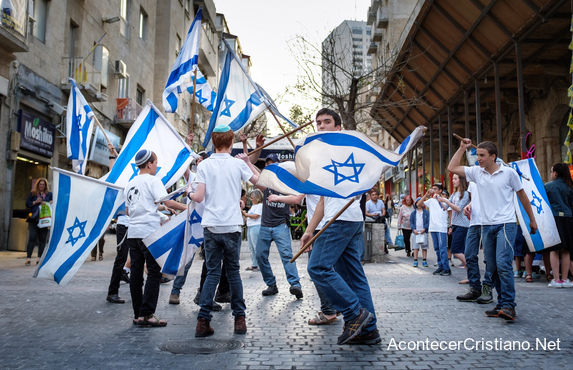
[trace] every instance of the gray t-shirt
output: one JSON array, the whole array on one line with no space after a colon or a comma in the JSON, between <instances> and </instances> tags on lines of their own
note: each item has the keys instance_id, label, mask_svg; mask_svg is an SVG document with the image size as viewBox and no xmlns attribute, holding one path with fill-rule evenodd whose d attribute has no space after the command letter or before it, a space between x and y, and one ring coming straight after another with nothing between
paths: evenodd
<instances>
[{"instance_id":1,"label":"gray t-shirt","mask_svg":"<svg viewBox=\"0 0 573 370\"><path fill-rule=\"evenodd\" d=\"M269 195L273 194L278 195L284 195L271 189L266 189L264 192L264 196L262 213L261 220L261 226L266 227L275 227L290 221L289 205L281 202L269 202L268 199Z\"/></svg>"}]
</instances>

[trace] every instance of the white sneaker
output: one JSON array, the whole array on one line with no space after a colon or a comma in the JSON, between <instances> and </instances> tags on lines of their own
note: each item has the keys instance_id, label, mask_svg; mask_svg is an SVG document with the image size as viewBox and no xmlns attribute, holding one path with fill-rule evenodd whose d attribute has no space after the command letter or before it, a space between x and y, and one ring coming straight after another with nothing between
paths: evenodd
<instances>
[{"instance_id":1,"label":"white sneaker","mask_svg":"<svg viewBox=\"0 0 573 370\"><path fill-rule=\"evenodd\" d=\"M563 288L563 284L555 279L553 279L548 285L548 287L555 288ZM571 284L570 282L569 284Z\"/></svg>"},{"instance_id":2,"label":"white sneaker","mask_svg":"<svg viewBox=\"0 0 573 370\"><path fill-rule=\"evenodd\" d=\"M563 288L569 288L573 287L573 285L569 279L566 280L561 283Z\"/></svg>"}]
</instances>

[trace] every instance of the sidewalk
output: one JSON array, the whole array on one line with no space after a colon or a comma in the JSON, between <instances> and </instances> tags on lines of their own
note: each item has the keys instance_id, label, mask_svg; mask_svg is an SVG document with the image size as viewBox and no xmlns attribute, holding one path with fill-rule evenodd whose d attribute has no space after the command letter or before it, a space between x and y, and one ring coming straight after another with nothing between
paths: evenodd
<instances>
[{"instance_id":1,"label":"sidewalk","mask_svg":"<svg viewBox=\"0 0 573 370\"><path fill-rule=\"evenodd\" d=\"M302 255L297 264L305 297L297 302L288 292L288 286L277 252L271 253L272 266L277 277L279 292L277 296L263 297L260 292L266 287L260 274L243 270L251 264L246 241L242 245L241 270L247 307L248 334L232 335L232 318L229 305L225 303L223 311L214 313L213 326L216 334L209 338L193 338L198 308L192 301L199 281L201 260L192 266L178 306L168 304L171 283L162 285L156 314L170 323L164 328L138 328L131 324L132 312L128 286L122 283L120 293L127 304L110 304L105 301L114 255L114 235L107 235L103 261L86 262L67 286L58 286L55 282L31 277L35 267L24 267L25 252L0 252L0 360L3 368L18 369L121 369L125 368L246 369L295 369L450 368L566 368L572 357L573 322L570 313L573 289L549 289L544 279L530 284L516 278L518 321L509 324L500 318L487 318L483 312L494 306L456 302L455 296L466 291L468 285L459 285L458 281L465 277L465 269L452 269L452 276L433 276L435 252L429 251L429 268L413 268L404 251L389 251L389 263L364 265L372 291L382 343L376 346L338 346L335 340L342 331L342 322L324 327L312 327L305 322L319 310L318 298L306 271L307 257ZM560 349L545 350L539 345L551 341ZM518 343L521 347L530 346L528 350L516 350ZM293 250L298 250L298 241L293 241ZM503 345L496 349L496 341Z\"/></svg>"}]
</instances>

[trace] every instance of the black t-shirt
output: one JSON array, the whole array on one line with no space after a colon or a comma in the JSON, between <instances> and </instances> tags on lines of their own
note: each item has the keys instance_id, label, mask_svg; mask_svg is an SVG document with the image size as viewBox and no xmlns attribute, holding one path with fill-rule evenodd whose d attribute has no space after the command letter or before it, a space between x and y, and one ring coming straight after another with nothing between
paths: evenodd
<instances>
[{"instance_id":1,"label":"black t-shirt","mask_svg":"<svg viewBox=\"0 0 573 370\"><path fill-rule=\"evenodd\" d=\"M279 195L284 195L270 189L266 189L264 192L264 196L261 219L261 226L266 227L275 227L290 221L289 205L281 202L268 202L268 196L272 194Z\"/></svg>"}]
</instances>

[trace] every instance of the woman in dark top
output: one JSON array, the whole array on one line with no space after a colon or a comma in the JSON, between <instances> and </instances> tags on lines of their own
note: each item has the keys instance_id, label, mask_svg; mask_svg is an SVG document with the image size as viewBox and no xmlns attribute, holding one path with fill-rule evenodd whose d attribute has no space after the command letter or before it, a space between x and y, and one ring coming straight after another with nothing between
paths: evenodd
<instances>
[{"instance_id":1,"label":"woman in dark top","mask_svg":"<svg viewBox=\"0 0 573 370\"><path fill-rule=\"evenodd\" d=\"M554 277L548 286L555 288L561 288L573 286L568 278L569 269L573 272L570 256L573 251L573 235L570 230L573 230L573 182L567 165L562 163L557 163L552 167L551 174L552 181L544 185L561 241L561 243L548 249L550 252L550 259ZM559 275L559 258L561 255L561 279Z\"/></svg>"},{"instance_id":2,"label":"woman in dark top","mask_svg":"<svg viewBox=\"0 0 573 370\"><path fill-rule=\"evenodd\" d=\"M52 202L52 194L49 190L49 184L46 178L41 178L36 181L33 189L29 194L26 201L27 208L30 209L31 216L28 220L29 224L28 228L29 232L29 237L27 247L27 257L25 265L29 266L31 262L32 252L37 242L38 245L38 258L35 264L38 264L44 249L49 231L49 228L39 228L38 225L40 209L41 205Z\"/></svg>"}]
</instances>

